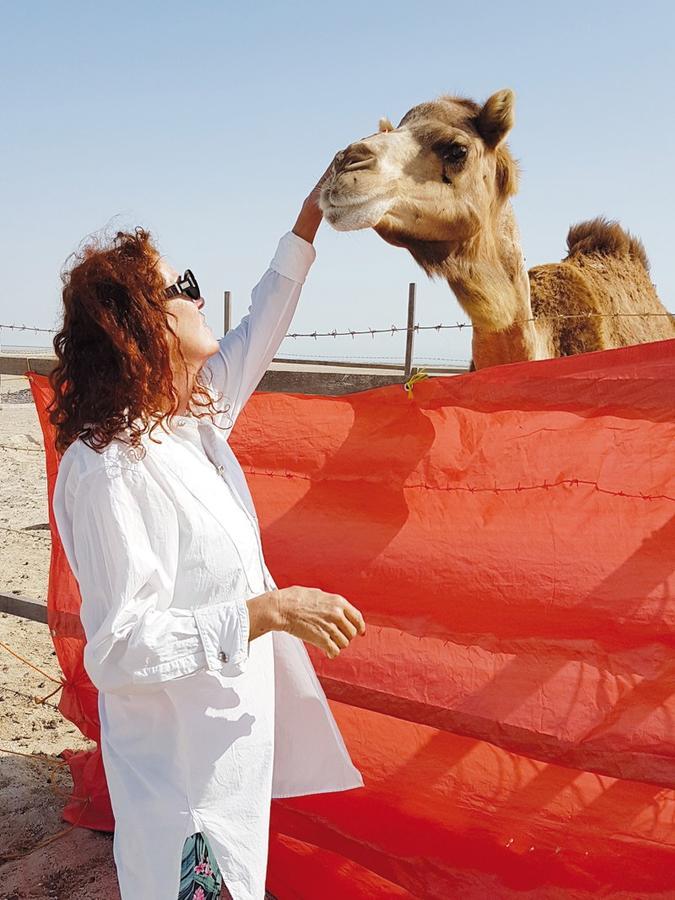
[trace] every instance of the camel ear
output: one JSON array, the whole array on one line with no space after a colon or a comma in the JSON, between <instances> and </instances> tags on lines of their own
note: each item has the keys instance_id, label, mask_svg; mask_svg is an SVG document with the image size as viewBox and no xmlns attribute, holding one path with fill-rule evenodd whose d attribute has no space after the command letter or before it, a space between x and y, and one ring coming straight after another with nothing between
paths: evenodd
<instances>
[{"instance_id":1,"label":"camel ear","mask_svg":"<svg viewBox=\"0 0 675 900\"><path fill-rule=\"evenodd\" d=\"M514 124L514 113L515 95L509 88L494 93L486 102L478 115L477 124L478 130L486 144L492 149L498 147L506 137Z\"/></svg>"},{"instance_id":2,"label":"camel ear","mask_svg":"<svg viewBox=\"0 0 675 900\"><path fill-rule=\"evenodd\" d=\"M379 133L383 133L390 132L395 130L393 125L387 117L379 119Z\"/></svg>"}]
</instances>

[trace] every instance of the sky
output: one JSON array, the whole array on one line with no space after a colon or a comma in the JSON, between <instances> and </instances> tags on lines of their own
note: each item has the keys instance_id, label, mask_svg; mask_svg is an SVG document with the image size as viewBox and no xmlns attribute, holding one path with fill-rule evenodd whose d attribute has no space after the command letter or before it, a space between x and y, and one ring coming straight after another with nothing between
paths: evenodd
<instances>
[{"instance_id":1,"label":"sky","mask_svg":"<svg viewBox=\"0 0 675 900\"><path fill-rule=\"evenodd\" d=\"M382 115L397 123L410 107L448 92L481 101L506 86L516 92L516 124L508 142L522 169L521 189L514 203L528 266L563 258L569 225L600 214L619 221L646 244L653 280L666 307L675 310L675 259L671 218L673 208L675 5L664 0L481 3L315 2L92 2L0 0L0 268L4 283L0 298L0 325L23 324L57 329L61 316L59 272L67 258L90 233L142 225L151 230L161 251L178 270L193 269L207 302L204 310L214 333L223 333L223 290L231 290L235 323L247 312L251 289L264 272L281 235L291 228L303 199L338 150L375 130ZM324 222L316 240L317 256L290 330L304 332L405 326L408 282L417 282L416 322L422 325L467 321L446 284L429 281L404 250L387 245L371 231L336 233ZM279 356L403 360L404 336L284 340ZM415 341L416 364L470 359L470 330L420 332ZM48 346L52 336L0 329L0 345Z\"/></svg>"}]
</instances>

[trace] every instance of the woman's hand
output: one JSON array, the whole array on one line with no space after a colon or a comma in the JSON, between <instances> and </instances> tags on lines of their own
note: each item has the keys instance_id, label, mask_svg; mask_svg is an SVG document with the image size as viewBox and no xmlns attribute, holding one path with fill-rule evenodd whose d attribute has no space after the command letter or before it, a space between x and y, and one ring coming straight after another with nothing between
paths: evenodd
<instances>
[{"instance_id":1,"label":"woman's hand","mask_svg":"<svg viewBox=\"0 0 675 900\"><path fill-rule=\"evenodd\" d=\"M321 190L323 183L327 177L333 165L332 160L331 163L303 203L300 213L292 230L297 235L312 244L322 219L322 213L318 203Z\"/></svg>"},{"instance_id":2,"label":"woman's hand","mask_svg":"<svg viewBox=\"0 0 675 900\"><path fill-rule=\"evenodd\" d=\"M365 623L361 612L340 595L325 592L319 589L294 586L275 591L281 624L281 629L322 649L328 658L335 658L349 643L356 635L365 633Z\"/></svg>"},{"instance_id":3,"label":"woman's hand","mask_svg":"<svg viewBox=\"0 0 675 900\"><path fill-rule=\"evenodd\" d=\"M313 644L323 651L329 659L335 658L350 642L358 634L363 635L365 631L365 623L361 612L342 596L325 592L319 589L299 586L292 586L271 592L272 602L276 604L276 614L277 630L285 631L305 641Z\"/></svg>"}]
</instances>

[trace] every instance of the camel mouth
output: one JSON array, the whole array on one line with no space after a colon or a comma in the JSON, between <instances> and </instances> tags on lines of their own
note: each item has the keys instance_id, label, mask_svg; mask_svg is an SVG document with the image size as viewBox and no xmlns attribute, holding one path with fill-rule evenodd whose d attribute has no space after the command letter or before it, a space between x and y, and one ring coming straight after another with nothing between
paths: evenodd
<instances>
[{"instance_id":1,"label":"camel mouth","mask_svg":"<svg viewBox=\"0 0 675 900\"><path fill-rule=\"evenodd\" d=\"M393 199L389 194L377 197L340 197L337 203L330 195L330 191L325 191L320 197L320 206L326 220L336 231L349 231L363 229L376 226L392 205Z\"/></svg>"}]
</instances>

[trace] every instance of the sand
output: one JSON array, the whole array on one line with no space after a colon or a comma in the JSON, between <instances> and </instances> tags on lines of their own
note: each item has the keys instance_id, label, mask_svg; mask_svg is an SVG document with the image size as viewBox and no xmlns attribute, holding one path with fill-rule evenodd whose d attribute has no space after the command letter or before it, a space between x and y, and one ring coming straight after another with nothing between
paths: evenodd
<instances>
[{"instance_id":1,"label":"sand","mask_svg":"<svg viewBox=\"0 0 675 900\"><path fill-rule=\"evenodd\" d=\"M7 751L42 754L47 760L60 761L59 754L64 749L83 749L94 746L57 711L58 694L39 705L34 699L44 697L57 687L52 681L22 663L0 646L0 816L0 897L4 900L119 900L112 850L112 835L80 828L72 829L60 818L65 798L73 787L66 765L56 768L41 760L13 754ZM55 679L60 673L47 626L0 612L0 640ZM65 834L43 847L33 848L64 829L69 829ZM16 860L6 858L15 853L26 855Z\"/></svg>"},{"instance_id":2,"label":"sand","mask_svg":"<svg viewBox=\"0 0 675 900\"><path fill-rule=\"evenodd\" d=\"M63 763L59 756L63 749L82 749L94 746L57 710L58 693L41 705L34 700L48 695L58 685L20 661L0 645L0 899L9 900L119 900L112 850L112 835L69 826L60 816L65 800L73 785L67 768L18 754L41 754L44 759ZM47 487L41 431L26 379L2 375L0 386L0 590L46 601L51 540L48 526ZM0 612L0 641L57 680L61 675L47 626ZM43 847L34 847L66 828L68 832ZM7 858L14 854L25 854L19 859Z\"/></svg>"},{"instance_id":3,"label":"sand","mask_svg":"<svg viewBox=\"0 0 675 900\"><path fill-rule=\"evenodd\" d=\"M26 399L27 379L2 376L0 410L0 592L21 594L46 601L51 540L48 525L47 484L41 431L33 402L8 402L8 398Z\"/></svg>"}]
</instances>

